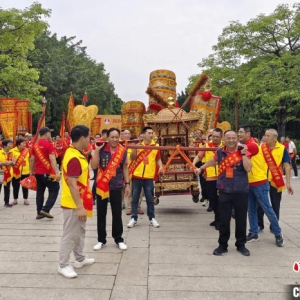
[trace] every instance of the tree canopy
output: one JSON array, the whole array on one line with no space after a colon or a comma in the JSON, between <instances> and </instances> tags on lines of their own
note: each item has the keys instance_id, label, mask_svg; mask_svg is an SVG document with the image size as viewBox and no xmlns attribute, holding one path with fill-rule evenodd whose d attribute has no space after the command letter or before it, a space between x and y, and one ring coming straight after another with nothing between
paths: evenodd
<instances>
[{"instance_id":1,"label":"tree canopy","mask_svg":"<svg viewBox=\"0 0 300 300\"><path fill-rule=\"evenodd\" d=\"M48 31L35 40L35 49L31 51L28 57L32 65L40 71L40 84L48 89L43 93L47 100L46 120L48 125L58 128L61 120L62 111L66 111L70 93L72 93L76 103L74 104L81 104L84 93L87 92L89 105L94 104L98 106L99 110L99 114L120 114L122 101L115 93L114 87L109 78L109 74L105 73L104 63L97 63L88 56L86 52L86 48L82 46L82 41L76 41L74 37L63 37L58 39L56 34L52 34Z\"/></svg>"},{"instance_id":2,"label":"tree canopy","mask_svg":"<svg viewBox=\"0 0 300 300\"><path fill-rule=\"evenodd\" d=\"M219 37L217 45L213 46L213 53L199 63L201 69L208 73L212 80L214 93L222 96L222 102L221 119L230 121L234 125L234 109L236 101L238 101L240 122L255 124L257 131L263 132L266 127L277 127L281 136L285 134L286 122L299 121L300 117L300 12L300 4L296 2L293 6L279 5L271 15L260 15L248 22L244 25L237 21L231 22L229 26L225 28ZM197 76L191 76L190 85L196 80Z\"/></svg>"},{"instance_id":3,"label":"tree canopy","mask_svg":"<svg viewBox=\"0 0 300 300\"><path fill-rule=\"evenodd\" d=\"M59 38L48 30L48 25L45 19L51 16L51 10L42 8L41 4L36 2L23 10L16 9L0 10L0 98L12 97L31 100L30 108L33 113L41 111L41 101L44 96L47 100L46 124L59 131L62 113L66 111L70 93L73 94L76 104L81 104L83 96L87 91L88 97L88 104L94 104L98 106L100 114L120 114L122 101L115 92L114 86L102 62L99 63L89 57L81 41L76 41L76 37L65 37ZM34 114L34 124L38 119L38 114Z\"/></svg>"},{"instance_id":4,"label":"tree canopy","mask_svg":"<svg viewBox=\"0 0 300 300\"><path fill-rule=\"evenodd\" d=\"M37 3L33 3L30 7L23 10L14 9L4 10L0 8L0 97L16 97L22 99L32 99L33 104L40 98L40 92L46 89L38 84L39 72L36 68L33 68L27 58L28 52L34 48L35 39L43 33L47 27L47 23L43 20L50 16L50 10L42 8L41 4ZM31 109L35 110L37 108L33 105Z\"/></svg>"}]
</instances>

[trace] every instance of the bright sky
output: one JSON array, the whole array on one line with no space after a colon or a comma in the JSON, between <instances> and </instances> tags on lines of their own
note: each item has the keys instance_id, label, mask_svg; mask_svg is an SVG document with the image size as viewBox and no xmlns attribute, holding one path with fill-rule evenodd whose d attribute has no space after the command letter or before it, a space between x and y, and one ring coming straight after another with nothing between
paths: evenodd
<instances>
[{"instance_id":1,"label":"bright sky","mask_svg":"<svg viewBox=\"0 0 300 300\"><path fill-rule=\"evenodd\" d=\"M51 17L48 21L51 33L56 33L60 36L76 36L87 48L87 53L98 62L103 62L118 95L123 101L138 100L148 103L148 97L145 91L148 85L150 72L157 69L168 69L176 73L177 81L177 92L184 90L187 85L189 76L202 72L197 65L201 60L209 55L224 27L228 26L230 21L240 20L243 24L262 13L268 14L274 11L278 4L294 4L296 0L291 1L287 0L213 0L209 1L199 0L116 0L112 1L96 0L40 0L44 8L49 8L53 11ZM0 6L4 9L13 7L23 9L31 5L34 1L26 0L1 0Z\"/></svg>"}]
</instances>

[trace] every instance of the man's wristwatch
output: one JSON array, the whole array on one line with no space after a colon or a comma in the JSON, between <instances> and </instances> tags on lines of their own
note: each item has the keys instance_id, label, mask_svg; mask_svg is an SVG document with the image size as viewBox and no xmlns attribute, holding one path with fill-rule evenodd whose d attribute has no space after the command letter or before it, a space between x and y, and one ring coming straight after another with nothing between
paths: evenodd
<instances>
[{"instance_id":1,"label":"man's wristwatch","mask_svg":"<svg viewBox=\"0 0 300 300\"><path fill-rule=\"evenodd\" d=\"M243 156L246 156L246 154L244 153L240 154Z\"/></svg>"},{"instance_id":2,"label":"man's wristwatch","mask_svg":"<svg viewBox=\"0 0 300 300\"><path fill-rule=\"evenodd\" d=\"M125 185L130 185L130 182L125 182Z\"/></svg>"}]
</instances>

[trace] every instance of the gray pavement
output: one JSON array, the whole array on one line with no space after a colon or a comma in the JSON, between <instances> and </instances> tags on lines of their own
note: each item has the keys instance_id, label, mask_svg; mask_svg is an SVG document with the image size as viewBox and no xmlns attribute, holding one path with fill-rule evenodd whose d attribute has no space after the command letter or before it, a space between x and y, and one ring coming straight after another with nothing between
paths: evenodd
<instances>
[{"instance_id":1,"label":"gray pavement","mask_svg":"<svg viewBox=\"0 0 300 300\"><path fill-rule=\"evenodd\" d=\"M291 196L285 192L283 196L280 221L285 241L284 248L276 247L274 237L267 229L261 234L258 242L246 244L251 252L251 257L245 257L236 251L234 244L234 222L232 222L232 236L230 241L228 254L221 257L212 256L212 252L217 247L218 232L207 224L213 220L213 213L208 213L201 203L193 203L190 195L161 197L160 203L156 208L156 218L160 224L161 228L153 228L148 225L147 215L140 216L137 227L130 229L126 227L129 218L123 210L124 237L129 250L123 252L118 249L111 238L111 212L108 210L108 245L98 252L93 251L93 245L97 242L96 225L96 218L88 219L85 249L86 254L96 259L96 263L78 270L78 279L66 279L57 273L59 247L63 221L58 201L52 212L54 219L35 220L35 193L30 190L30 206L24 206L20 200L18 205L11 208L3 208L3 190L0 196L1 201L0 218L0 299L11 300L19 299L23 300L96 299L166 300L205 299L288 299L285 288L287 284L295 284L300 282L300 273L293 272L293 263L300 260L300 205L299 201L300 187L300 179L293 179L292 183L296 194ZM142 208L146 211L146 203L142 202ZM264 226L268 228L268 220Z\"/></svg>"}]
</instances>

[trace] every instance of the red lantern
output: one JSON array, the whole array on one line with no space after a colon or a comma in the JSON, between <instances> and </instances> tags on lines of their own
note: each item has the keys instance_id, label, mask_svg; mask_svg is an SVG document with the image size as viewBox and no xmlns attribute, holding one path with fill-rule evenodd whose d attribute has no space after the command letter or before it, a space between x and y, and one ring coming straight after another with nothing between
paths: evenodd
<instances>
[{"instance_id":1,"label":"red lantern","mask_svg":"<svg viewBox=\"0 0 300 300\"><path fill-rule=\"evenodd\" d=\"M205 90L207 91L202 92L202 99L205 101L211 100L210 99L212 96L211 92L209 90Z\"/></svg>"}]
</instances>

